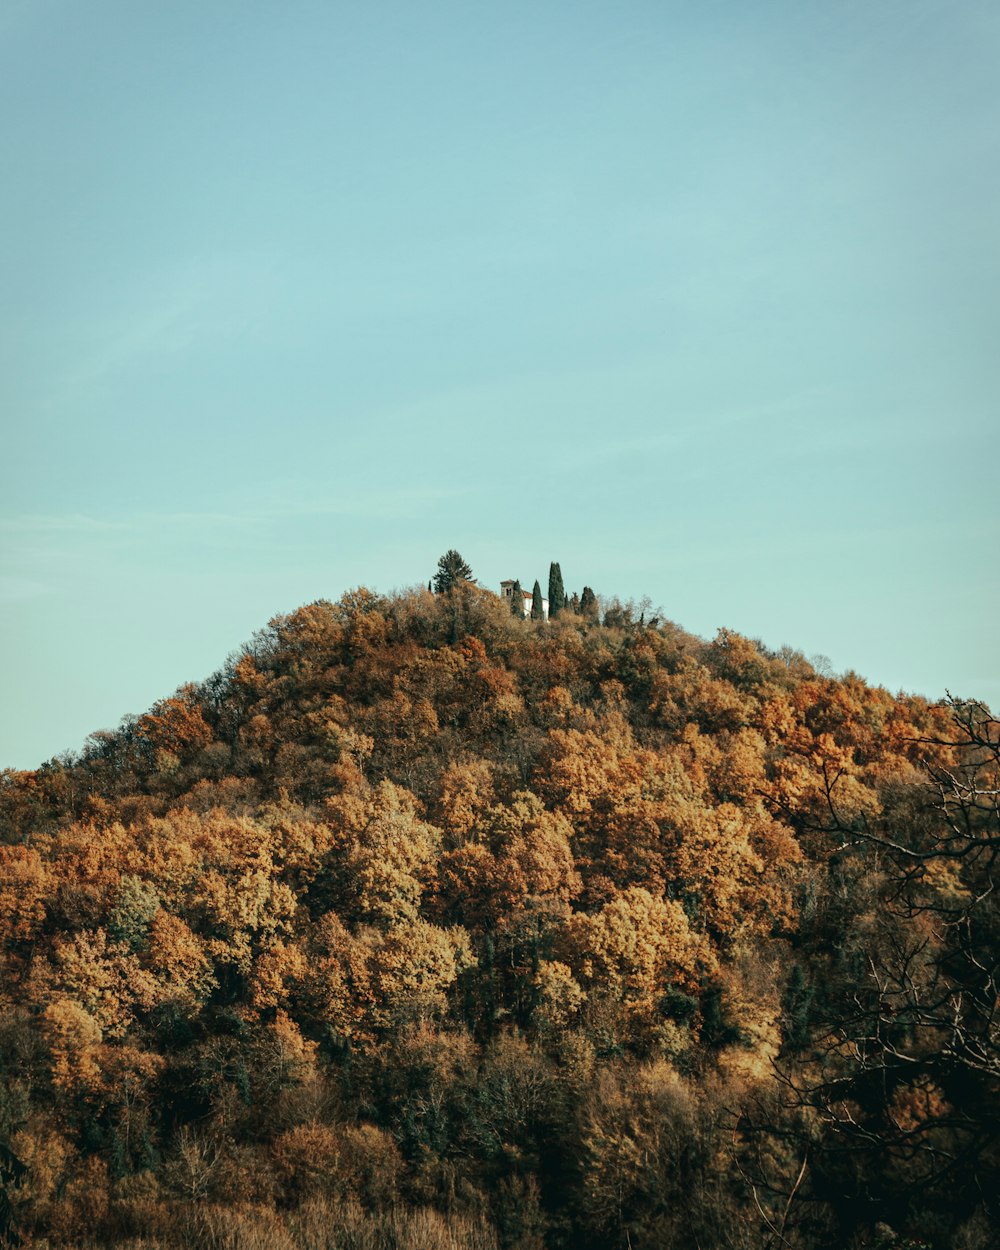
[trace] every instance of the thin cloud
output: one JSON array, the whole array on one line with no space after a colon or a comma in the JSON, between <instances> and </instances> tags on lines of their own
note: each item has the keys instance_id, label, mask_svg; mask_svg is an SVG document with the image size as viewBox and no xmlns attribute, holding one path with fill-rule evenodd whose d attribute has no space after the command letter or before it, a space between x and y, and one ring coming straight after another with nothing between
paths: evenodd
<instances>
[{"instance_id":1,"label":"thin cloud","mask_svg":"<svg viewBox=\"0 0 1000 1250\"><path fill-rule=\"evenodd\" d=\"M566 458L563 470L575 472L596 463L605 464L611 461L631 458L638 454L651 452L709 438L714 439L721 433L743 426L797 418L816 401L819 391L810 389L773 403L757 404L698 415L687 414L679 418L664 418L665 428L656 432L641 434L630 438L618 437L588 444ZM718 471L712 466L705 469L705 473Z\"/></svg>"},{"instance_id":2,"label":"thin cloud","mask_svg":"<svg viewBox=\"0 0 1000 1250\"><path fill-rule=\"evenodd\" d=\"M203 510L148 511L110 517L98 517L86 514L22 514L0 518L0 533L30 537L49 535L76 536L88 538L115 537L152 529L161 532L172 529L188 530L193 527L209 532L214 528L257 529L268 523L322 517L355 517L363 519L405 519L437 506L469 495L472 487L440 487L429 486L379 492L359 491L328 500L277 503L267 506L227 511Z\"/></svg>"},{"instance_id":3,"label":"thin cloud","mask_svg":"<svg viewBox=\"0 0 1000 1250\"><path fill-rule=\"evenodd\" d=\"M364 492L338 500L279 508L264 513L275 518L293 518L315 516L354 516L366 519L395 520L417 515L443 503L466 497L472 493L472 487L459 487L449 488L428 486L378 492Z\"/></svg>"},{"instance_id":4,"label":"thin cloud","mask_svg":"<svg viewBox=\"0 0 1000 1250\"><path fill-rule=\"evenodd\" d=\"M205 349L205 345L242 338L267 309L277 263L273 257L252 253L190 258L162 273L144 273L139 283L118 293L117 305L98 318L89 308L78 316L75 329L80 341L74 359L69 358L49 393L49 402L56 405L79 404L81 393L98 390L116 376L155 361Z\"/></svg>"},{"instance_id":5,"label":"thin cloud","mask_svg":"<svg viewBox=\"0 0 1000 1250\"><path fill-rule=\"evenodd\" d=\"M57 593L55 587L29 579L14 576L0 575L0 602L11 602L37 598Z\"/></svg>"}]
</instances>

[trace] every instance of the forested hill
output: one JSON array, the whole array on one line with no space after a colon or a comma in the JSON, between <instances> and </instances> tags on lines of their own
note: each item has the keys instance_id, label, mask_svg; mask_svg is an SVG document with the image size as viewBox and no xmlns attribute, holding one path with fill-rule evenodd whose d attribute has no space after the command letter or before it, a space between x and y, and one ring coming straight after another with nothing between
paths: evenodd
<instances>
[{"instance_id":1,"label":"forested hill","mask_svg":"<svg viewBox=\"0 0 1000 1250\"><path fill-rule=\"evenodd\" d=\"M991 873L999 844L997 724L979 703L940 705L817 673L797 651L773 653L730 631L709 642L614 607L604 622L566 611L550 622L516 619L498 597L461 581L445 594L356 592L279 617L213 677L90 739L80 755L3 776L0 792L0 1239L53 1246L519 1250L810 1247L993 1248L1000 1178L1000 1029L996 1015L1000 921Z\"/></svg>"}]
</instances>

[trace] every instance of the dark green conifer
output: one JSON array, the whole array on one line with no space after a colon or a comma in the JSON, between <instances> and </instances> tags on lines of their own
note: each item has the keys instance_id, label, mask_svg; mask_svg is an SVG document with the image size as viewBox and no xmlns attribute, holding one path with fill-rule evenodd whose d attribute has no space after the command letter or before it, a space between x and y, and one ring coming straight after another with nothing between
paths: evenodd
<instances>
[{"instance_id":1,"label":"dark green conifer","mask_svg":"<svg viewBox=\"0 0 1000 1250\"><path fill-rule=\"evenodd\" d=\"M803 1046L807 1044L809 1036L809 1019L815 991L809 984L801 966L796 963L792 968L782 1005L784 1014L784 1027L783 1032L785 1040L790 1046Z\"/></svg>"},{"instance_id":2,"label":"dark green conifer","mask_svg":"<svg viewBox=\"0 0 1000 1250\"><path fill-rule=\"evenodd\" d=\"M474 581L471 568L457 550L450 549L438 560L438 570L433 580L435 593L443 594L450 590L458 581Z\"/></svg>"},{"instance_id":3,"label":"dark green conifer","mask_svg":"<svg viewBox=\"0 0 1000 1250\"><path fill-rule=\"evenodd\" d=\"M543 620L545 616L541 591L539 581L535 579L532 595L531 620Z\"/></svg>"},{"instance_id":4,"label":"dark green conifer","mask_svg":"<svg viewBox=\"0 0 1000 1250\"><path fill-rule=\"evenodd\" d=\"M511 592L511 614L518 619L523 619L524 615L524 593L519 580L515 580Z\"/></svg>"},{"instance_id":5,"label":"dark green conifer","mask_svg":"<svg viewBox=\"0 0 1000 1250\"><path fill-rule=\"evenodd\" d=\"M566 606L566 596L559 562L550 563L548 586L549 618L557 616Z\"/></svg>"},{"instance_id":6,"label":"dark green conifer","mask_svg":"<svg viewBox=\"0 0 1000 1250\"><path fill-rule=\"evenodd\" d=\"M580 602L580 612L583 616L593 620L597 620L599 615L599 610L596 596L593 590L589 586L585 586L583 590Z\"/></svg>"}]
</instances>

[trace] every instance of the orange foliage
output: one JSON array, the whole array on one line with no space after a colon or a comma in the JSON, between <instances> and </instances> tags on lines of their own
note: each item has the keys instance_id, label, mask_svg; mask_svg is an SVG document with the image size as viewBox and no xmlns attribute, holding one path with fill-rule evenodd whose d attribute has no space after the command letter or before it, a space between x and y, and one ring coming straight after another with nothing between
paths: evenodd
<instances>
[{"instance_id":1,"label":"orange foliage","mask_svg":"<svg viewBox=\"0 0 1000 1250\"><path fill-rule=\"evenodd\" d=\"M52 891L56 878L38 850L29 847L0 845L0 949L6 949L11 943L29 941L36 936L45 918L47 899Z\"/></svg>"},{"instance_id":2,"label":"orange foliage","mask_svg":"<svg viewBox=\"0 0 1000 1250\"><path fill-rule=\"evenodd\" d=\"M140 718L137 727L138 731L154 750L177 756L207 746L212 737L211 730L205 720L201 706L197 701L195 687L189 685L184 687L174 696L157 703L150 712Z\"/></svg>"},{"instance_id":3,"label":"orange foliage","mask_svg":"<svg viewBox=\"0 0 1000 1250\"><path fill-rule=\"evenodd\" d=\"M1 1107L17 1150L33 1170L23 1199L39 1236L76 1237L73 1220L119 1218L131 1237L182 1243L157 1228L169 1203L399 1204L404 1198L501 1212L506 1244L539 1249L550 1209L565 1244L625 1243L645 1186L653 1186L643 1244L661 1244L666 1210L678 1209L678 1168L697 1156L702 1176L723 1175L738 1141L719 1152L706 1108L714 1098L773 1097L773 1068L810 1037L812 1003L839 982L888 1028L913 993L922 1012L955 969L932 958L974 929L932 923L987 901L975 855L933 853L905 876L910 915L857 847L891 820L919 839L932 819L919 786L926 768L956 766L944 711L847 677L826 678L787 648L778 654L725 629L709 644L613 603L607 627L568 611L551 624L515 621L490 593L466 583L450 595L380 596L364 588L278 618L204 687L186 686L116 732L94 734L80 758L0 777L0 1005L21 1008L0 1030L0 1067L18 1075ZM927 1135L935 1147L953 1108L930 1076L892 1087L879 1113L901 1142ZM584 1216L535 1181L555 1155L578 1161ZM846 1068L861 1051L846 1032L824 1041L824 1064ZM846 1096L822 1124L807 1124L810 1152L837 1116L862 1113ZM916 1185L917 1165L901 1148L885 1170ZM872 984L877 968L901 951L906 975ZM964 1035L985 1054L989 1010ZM969 822L990 819L988 805L971 806ZM779 1149L765 1164L777 1174L786 1163ZM976 984L947 1003L975 1002ZM717 1194L739 1191L731 1174Z\"/></svg>"}]
</instances>

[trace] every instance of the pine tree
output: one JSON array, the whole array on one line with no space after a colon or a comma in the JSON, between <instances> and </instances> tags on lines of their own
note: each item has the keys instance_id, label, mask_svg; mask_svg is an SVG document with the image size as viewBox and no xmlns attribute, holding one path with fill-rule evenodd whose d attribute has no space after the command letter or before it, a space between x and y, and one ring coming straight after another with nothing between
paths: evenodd
<instances>
[{"instance_id":1,"label":"pine tree","mask_svg":"<svg viewBox=\"0 0 1000 1250\"><path fill-rule=\"evenodd\" d=\"M550 620L566 607L566 596L559 562L550 563L548 586L549 616Z\"/></svg>"},{"instance_id":2,"label":"pine tree","mask_svg":"<svg viewBox=\"0 0 1000 1250\"><path fill-rule=\"evenodd\" d=\"M438 560L438 570L433 580L434 589L436 593L443 594L450 590L458 581L474 581L471 568L457 550L450 549Z\"/></svg>"},{"instance_id":3,"label":"pine tree","mask_svg":"<svg viewBox=\"0 0 1000 1250\"><path fill-rule=\"evenodd\" d=\"M580 614L593 620L597 620L599 614L599 610L596 596L593 590L588 586L584 586L580 602Z\"/></svg>"},{"instance_id":4,"label":"pine tree","mask_svg":"<svg viewBox=\"0 0 1000 1250\"><path fill-rule=\"evenodd\" d=\"M543 620L545 616L542 596L539 581L535 579L532 595L531 620Z\"/></svg>"},{"instance_id":5,"label":"pine tree","mask_svg":"<svg viewBox=\"0 0 1000 1250\"><path fill-rule=\"evenodd\" d=\"M524 593L519 580L515 580L511 592L511 609L512 615L519 619L523 619L524 615Z\"/></svg>"}]
</instances>

